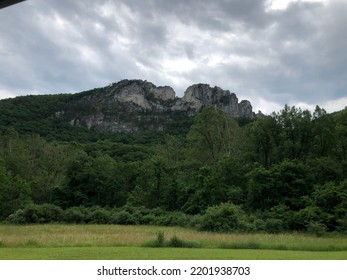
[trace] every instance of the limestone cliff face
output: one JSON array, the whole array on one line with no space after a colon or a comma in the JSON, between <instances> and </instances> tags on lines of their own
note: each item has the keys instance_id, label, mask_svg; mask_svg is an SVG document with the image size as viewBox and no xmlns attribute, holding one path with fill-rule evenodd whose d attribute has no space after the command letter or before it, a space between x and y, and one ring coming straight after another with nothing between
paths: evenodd
<instances>
[{"instance_id":1,"label":"limestone cliff face","mask_svg":"<svg viewBox=\"0 0 347 280\"><path fill-rule=\"evenodd\" d=\"M137 111L150 110L160 110L158 111L166 110L165 105L175 99L175 92L170 86L158 87L151 83L146 81L136 80L123 80L118 83L112 84L107 87L84 93L82 100L92 103L110 106L121 103L130 107L129 109Z\"/></svg>"},{"instance_id":2,"label":"limestone cliff face","mask_svg":"<svg viewBox=\"0 0 347 280\"><path fill-rule=\"evenodd\" d=\"M218 87L211 87L207 84L196 84L188 87L182 100L187 104L184 105L193 108L196 113L200 111L202 107L213 106L217 108L226 113L232 117L243 117L251 119L254 118L254 115L250 101L244 100L239 103L236 95L228 90L224 90Z\"/></svg>"},{"instance_id":3,"label":"limestone cliff face","mask_svg":"<svg viewBox=\"0 0 347 280\"><path fill-rule=\"evenodd\" d=\"M145 110L165 110L162 103L167 101L171 101L175 99L175 92L171 87L167 86L161 87L157 87L153 84L146 81L129 81L125 80L115 84L111 85L108 90L113 96L115 101L132 103Z\"/></svg>"},{"instance_id":4,"label":"limestone cliff face","mask_svg":"<svg viewBox=\"0 0 347 280\"><path fill-rule=\"evenodd\" d=\"M255 116L250 102L246 100L239 102L235 94L217 87L211 87L206 84L198 84L189 86L182 98L178 98L172 88L168 86L158 87L149 82L140 80L124 80L105 87L77 94L73 106L74 109L65 114L65 118L73 125L81 125L91 129L112 132L134 132L144 130L163 130L166 124L174 122L174 116L181 115L190 116L197 115L204 107L213 106L223 111L232 117L243 117L251 119Z\"/></svg>"}]
</instances>

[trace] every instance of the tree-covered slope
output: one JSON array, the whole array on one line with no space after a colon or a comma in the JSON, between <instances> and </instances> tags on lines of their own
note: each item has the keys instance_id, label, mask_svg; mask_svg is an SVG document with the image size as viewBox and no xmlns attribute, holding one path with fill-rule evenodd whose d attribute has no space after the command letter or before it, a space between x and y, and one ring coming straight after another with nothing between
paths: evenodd
<instances>
[{"instance_id":1,"label":"tree-covered slope","mask_svg":"<svg viewBox=\"0 0 347 280\"><path fill-rule=\"evenodd\" d=\"M208 106L194 116L176 115L166 129L127 133L98 131L94 129L70 124L64 116L76 109L81 99L96 92L89 92L78 95L27 96L0 101L0 220L16 223L71 222L86 223L150 224L191 226L210 231L307 231L319 234L329 231L347 232L347 109L331 114L317 106L314 112L286 105L280 112L246 121L233 118L228 114L212 106Z\"/></svg>"}]
</instances>

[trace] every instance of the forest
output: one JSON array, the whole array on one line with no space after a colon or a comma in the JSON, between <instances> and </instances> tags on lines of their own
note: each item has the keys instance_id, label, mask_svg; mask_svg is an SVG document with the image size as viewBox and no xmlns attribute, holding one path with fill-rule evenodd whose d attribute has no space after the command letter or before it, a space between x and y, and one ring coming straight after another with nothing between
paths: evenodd
<instances>
[{"instance_id":1,"label":"forest","mask_svg":"<svg viewBox=\"0 0 347 280\"><path fill-rule=\"evenodd\" d=\"M0 222L5 223L21 224L36 223L75 223L167 225L189 227L215 232L276 232L302 231L320 235L329 232L347 233L347 109L331 114L318 106L313 112L286 105L281 111L253 120L229 118L225 113L209 106L196 116L187 118L168 129L160 132L149 132L108 134L73 126L48 116L59 103L72 97L62 95L55 97L54 103L47 102L54 97L24 97L0 103ZM30 106L22 107L30 101Z\"/></svg>"}]
</instances>

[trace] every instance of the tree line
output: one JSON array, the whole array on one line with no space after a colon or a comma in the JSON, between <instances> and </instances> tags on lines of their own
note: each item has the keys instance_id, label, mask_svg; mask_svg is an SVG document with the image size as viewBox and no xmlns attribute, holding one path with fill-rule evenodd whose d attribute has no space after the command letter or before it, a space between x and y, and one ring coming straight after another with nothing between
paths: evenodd
<instances>
[{"instance_id":1,"label":"tree line","mask_svg":"<svg viewBox=\"0 0 347 280\"><path fill-rule=\"evenodd\" d=\"M208 107L186 124L185 129L171 127L170 131L132 134L106 135L91 131L85 140L67 140L38 135L9 126L4 129L0 139L0 221L18 223L63 222L88 223L154 224L192 226L211 231L311 231L317 233L332 231L347 232L347 109L328 115L325 110L317 106L314 112L286 105L281 111L255 120L237 120L212 107Z\"/></svg>"}]
</instances>

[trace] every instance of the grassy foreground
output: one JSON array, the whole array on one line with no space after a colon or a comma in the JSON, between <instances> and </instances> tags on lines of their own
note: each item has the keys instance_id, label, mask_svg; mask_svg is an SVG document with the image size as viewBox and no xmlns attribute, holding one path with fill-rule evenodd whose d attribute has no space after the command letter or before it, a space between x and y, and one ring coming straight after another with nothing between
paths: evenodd
<instances>
[{"instance_id":1,"label":"grassy foreground","mask_svg":"<svg viewBox=\"0 0 347 280\"><path fill-rule=\"evenodd\" d=\"M238 249L237 250L193 248L154 248L132 247L54 247L50 248L0 248L0 259L13 260L347 260L347 251L329 252L295 251L267 250L260 250Z\"/></svg>"},{"instance_id":2,"label":"grassy foreground","mask_svg":"<svg viewBox=\"0 0 347 280\"><path fill-rule=\"evenodd\" d=\"M90 259L184 259L335 259L347 259L347 237L339 236L317 237L294 233L288 234L221 234L202 232L190 229L175 227L137 226L102 225L28 225L24 226L0 225L0 259L79 259L83 260ZM157 232L163 232L167 240L175 236L184 241L194 242L198 248L150 248L144 247L149 241L155 240Z\"/></svg>"}]
</instances>

